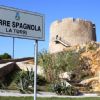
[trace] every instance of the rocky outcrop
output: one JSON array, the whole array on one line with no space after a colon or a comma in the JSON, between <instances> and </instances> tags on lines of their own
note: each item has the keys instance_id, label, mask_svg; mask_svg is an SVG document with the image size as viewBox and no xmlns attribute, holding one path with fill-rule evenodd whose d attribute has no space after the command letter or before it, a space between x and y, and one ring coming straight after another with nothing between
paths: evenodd
<instances>
[{"instance_id":1,"label":"rocky outcrop","mask_svg":"<svg viewBox=\"0 0 100 100\"><path fill-rule=\"evenodd\" d=\"M80 74L83 74L87 76L83 79L81 77L81 82L78 84L85 86L91 87L91 91L100 91L100 43L95 42L91 41L93 42L86 43L88 44L78 45L64 49L64 51L73 51L73 50L80 54L80 60L82 61L79 68L77 65L78 68L75 69L77 70L73 73L80 76ZM85 73L87 74L84 74Z\"/></svg>"},{"instance_id":2,"label":"rocky outcrop","mask_svg":"<svg viewBox=\"0 0 100 100\"><path fill-rule=\"evenodd\" d=\"M29 57L27 58L14 59L4 60L0 60L0 81L3 81L8 74L12 72L17 72L15 71L22 70L27 71L28 70L29 71L34 70L34 62L33 58ZM38 66L37 72L38 74L43 76L44 74L43 75L43 70L41 66Z\"/></svg>"},{"instance_id":3,"label":"rocky outcrop","mask_svg":"<svg viewBox=\"0 0 100 100\"><path fill-rule=\"evenodd\" d=\"M10 73L14 71L20 70L20 69L17 65L16 63L12 62L7 62L9 63L0 64L0 81L6 80L5 79L5 77Z\"/></svg>"},{"instance_id":4,"label":"rocky outcrop","mask_svg":"<svg viewBox=\"0 0 100 100\"><path fill-rule=\"evenodd\" d=\"M82 47L79 48L81 49L77 48L79 49L77 50L82 50L83 47L84 49L81 54L81 58L85 58L86 60L85 64L86 63L88 63L88 66L87 64L88 68L88 70L87 68L88 72L92 73L92 76L91 77L86 79L80 82L82 83L82 84L90 86L92 89L92 91L100 91L100 43L92 42L91 42L87 44Z\"/></svg>"}]
</instances>

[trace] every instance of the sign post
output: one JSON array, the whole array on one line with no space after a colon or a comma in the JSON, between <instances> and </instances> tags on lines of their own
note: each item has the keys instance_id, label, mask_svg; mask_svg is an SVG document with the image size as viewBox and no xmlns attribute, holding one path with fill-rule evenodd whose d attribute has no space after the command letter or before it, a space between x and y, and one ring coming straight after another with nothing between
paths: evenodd
<instances>
[{"instance_id":1,"label":"sign post","mask_svg":"<svg viewBox=\"0 0 100 100\"><path fill-rule=\"evenodd\" d=\"M14 50L15 42L15 38L13 36L13 60L14 58Z\"/></svg>"},{"instance_id":2,"label":"sign post","mask_svg":"<svg viewBox=\"0 0 100 100\"><path fill-rule=\"evenodd\" d=\"M37 67L38 55L37 57L38 53L38 40L35 40L35 62L34 75L34 100L36 100L37 94Z\"/></svg>"},{"instance_id":3,"label":"sign post","mask_svg":"<svg viewBox=\"0 0 100 100\"><path fill-rule=\"evenodd\" d=\"M42 14L30 12L31 11L26 11L13 8L8 7L0 6L0 36L13 37L13 58L14 56L14 38L19 38L26 39L35 40L35 61L34 76L34 100L38 99L37 98L37 63L38 47L38 41L42 40L42 42L45 38L44 31L44 16Z\"/></svg>"}]
</instances>

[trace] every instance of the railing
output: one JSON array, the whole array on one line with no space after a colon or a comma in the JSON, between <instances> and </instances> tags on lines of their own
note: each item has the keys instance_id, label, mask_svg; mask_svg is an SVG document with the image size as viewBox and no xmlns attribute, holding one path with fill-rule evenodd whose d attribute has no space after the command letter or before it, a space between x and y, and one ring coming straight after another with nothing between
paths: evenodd
<instances>
[{"instance_id":1,"label":"railing","mask_svg":"<svg viewBox=\"0 0 100 100\"><path fill-rule=\"evenodd\" d=\"M55 41L57 43L61 43L63 45L67 47L71 46L70 43L66 41L60 37L59 38L57 34Z\"/></svg>"}]
</instances>

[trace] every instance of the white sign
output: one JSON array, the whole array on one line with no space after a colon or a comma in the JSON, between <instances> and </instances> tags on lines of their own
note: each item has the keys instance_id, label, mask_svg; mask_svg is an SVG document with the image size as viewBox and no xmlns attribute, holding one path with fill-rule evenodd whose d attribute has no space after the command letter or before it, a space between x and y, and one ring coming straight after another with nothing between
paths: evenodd
<instances>
[{"instance_id":1,"label":"white sign","mask_svg":"<svg viewBox=\"0 0 100 100\"><path fill-rule=\"evenodd\" d=\"M3 36L8 36L20 38L32 39L39 40L44 40L44 16L38 13L34 13L27 11L20 10L13 8L6 7L0 6L0 35Z\"/></svg>"}]
</instances>

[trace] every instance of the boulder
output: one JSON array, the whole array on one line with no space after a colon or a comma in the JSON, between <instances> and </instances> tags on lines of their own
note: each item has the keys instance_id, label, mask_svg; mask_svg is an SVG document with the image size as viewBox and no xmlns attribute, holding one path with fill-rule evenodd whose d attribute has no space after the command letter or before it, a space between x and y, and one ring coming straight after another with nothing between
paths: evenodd
<instances>
[{"instance_id":1,"label":"boulder","mask_svg":"<svg viewBox=\"0 0 100 100\"><path fill-rule=\"evenodd\" d=\"M62 79L70 80L70 77L71 73L69 72L66 72L59 74L59 78Z\"/></svg>"}]
</instances>

